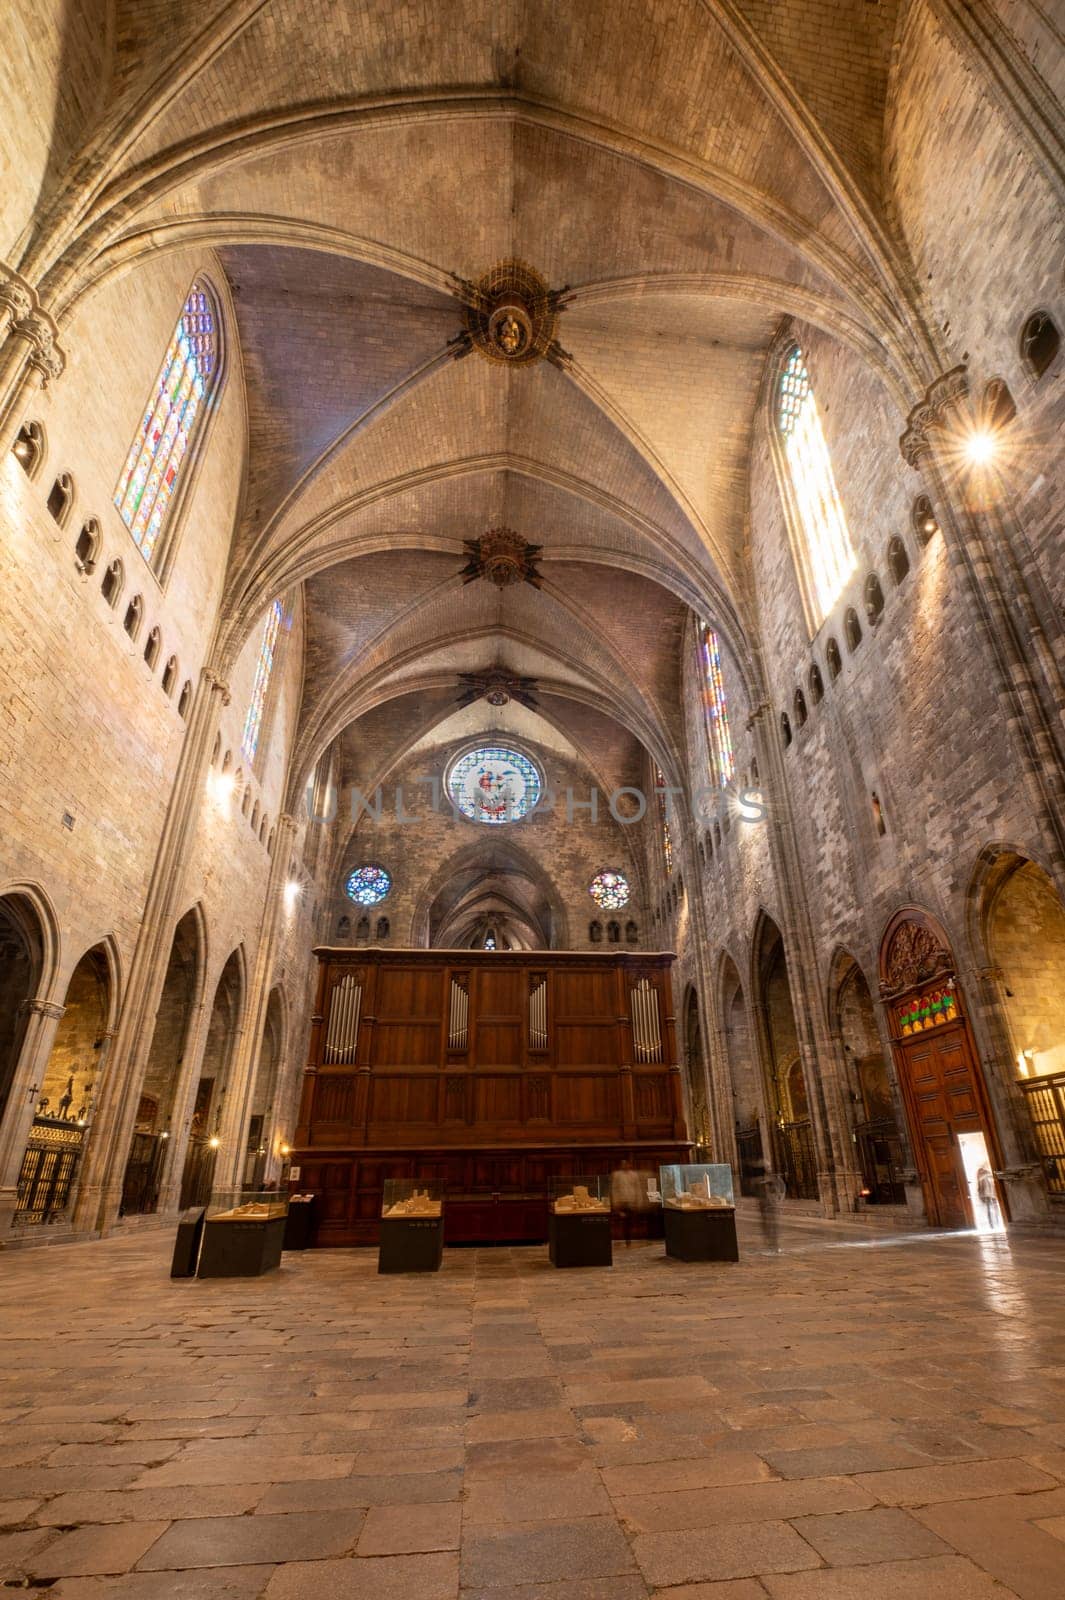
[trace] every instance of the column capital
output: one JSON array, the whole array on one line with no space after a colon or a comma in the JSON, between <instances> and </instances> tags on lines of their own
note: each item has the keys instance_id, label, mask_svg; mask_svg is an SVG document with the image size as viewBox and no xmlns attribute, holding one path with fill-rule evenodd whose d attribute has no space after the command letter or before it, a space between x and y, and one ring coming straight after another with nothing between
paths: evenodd
<instances>
[{"instance_id":1,"label":"column capital","mask_svg":"<svg viewBox=\"0 0 1065 1600\"><path fill-rule=\"evenodd\" d=\"M958 404L967 398L969 391L968 371L964 363L938 376L929 386L924 399L912 408L907 418L907 425L899 441L901 454L908 465L919 471L922 462L935 446L932 435L943 427Z\"/></svg>"},{"instance_id":2,"label":"column capital","mask_svg":"<svg viewBox=\"0 0 1065 1600\"><path fill-rule=\"evenodd\" d=\"M21 1002L19 1010L26 1014L39 1015L58 1020L65 1014L65 1006L54 1002L47 1001L38 997L31 997Z\"/></svg>"},{"instance_id":3,"label":"column capital","mask_svg":"<svg viewBox=\"0 0 1065 1600\"><path fill-rule=\"evenodd\" d=\"M201 670L201 679L207 686L212 693L218 693L221 697L223 707L228 706L230 702L230 691L228 683L210 668L204 666Z\"/></svg>"},{"instance_id":4,"label":"column capital","mask_svg":"<svg viewBox=\"0 0 1065 1600\"><path fill-rule=\"evenodd\" d=\"M51 379L60 376L65 366L65 357L57 341L55 324L46 313L36 309L14 323L14 331L29 341L32 347L28 360L30 368L40 373L45 387Z\"/></svg>"},{"instance_id":5,"label":"column capital","mask_svg":"<svg viewBox=\"0 0 1065 1600\"><path fill-rule=\"evenodd\" d=\"M11 322L18 322L26 318L34 308L35 297L27 284L10 268L0 267L0 313L6 312Z\"/></svg>"}]
</instances>

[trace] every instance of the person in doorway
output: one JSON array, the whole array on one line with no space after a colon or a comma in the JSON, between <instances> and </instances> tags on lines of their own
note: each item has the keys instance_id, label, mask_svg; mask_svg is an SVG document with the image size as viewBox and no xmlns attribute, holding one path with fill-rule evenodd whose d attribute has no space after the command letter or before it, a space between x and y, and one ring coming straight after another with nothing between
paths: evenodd
<instances>
[{"instance_id":1,"label":"person in doorway","mask_svg":"<svg viewBox=\"0 0 1065 1600\"><path fill-rule=\"evenodd\" d=\"M611 1175L610 1193L612 1210L619 1216L622 1234L627 1247L631 1245L633 1217L641 1202L641 1186L639 1176L627 1159Z\"/></svg>"},{"instance_id":2,"label":"person in doorway","mask_svg":"<svg viewBox=\"0 0 1065 1600\"><path fill-rule=\"evenodd\" d=\"M985 1163L978 1170L976 1176L976 1186L979 1199L985 1210L987 1226L990 1230L995 1230L999 1225L997 1195L994 1177L990 1167Z\"/></svg>"}]
</instances>

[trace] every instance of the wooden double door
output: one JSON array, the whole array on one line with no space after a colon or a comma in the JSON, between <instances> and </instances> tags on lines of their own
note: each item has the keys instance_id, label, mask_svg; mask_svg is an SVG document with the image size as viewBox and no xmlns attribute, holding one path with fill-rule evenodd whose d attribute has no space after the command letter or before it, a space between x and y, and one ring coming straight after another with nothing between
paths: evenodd
<instances>
[{"instance_id":1,"label":"wooden double door","mask_svg":"<svg viewBox=\"0 0 1065 1600\"><path fill-rule=\"evenodd\" d=\"M971 1227L975 1222L958 1135L982 1132L992 1166L998 1165L983 1085L968 1023L961 1019L936 1026L897 1041L901 1080L929 1221L944 1227Z\"/></svg>"}]
</instances>

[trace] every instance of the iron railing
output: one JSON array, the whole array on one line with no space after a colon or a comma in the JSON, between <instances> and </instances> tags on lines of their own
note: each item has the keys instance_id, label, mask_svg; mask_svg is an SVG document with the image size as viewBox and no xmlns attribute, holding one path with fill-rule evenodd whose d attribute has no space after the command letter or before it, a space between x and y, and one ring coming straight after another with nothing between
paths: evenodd
<instances>
[{"instance_id":1,"label":"iron railing","mask_svg":"<svg viewBox=\"0 0 1065 1600\"><path fill-rule=\"evenodd\" d=\"M905 1166L902 1141L893 1117L865 1121L855 1126L854 1133L858 1152L860 1169L868 1192L865 1197L867 1204L904 1204L905 1192L902 1174Z\"/></svg>"},{"instance_id":2,"label":"iron railing","mask_svg":"<svg viewBox=\"0 0 1065 1600\"><path fill-rule=\"evenodd\" d=\"M84 1128L58 1120L42 1118L34 1122L18 1178L15 1221L19 1225L38 1225L55 1222L66 1210L80 1161L84 1136Z\"/></svg>"},{"instance_id":3,"label":"iron railing","mask_svg":"<svg viewBox=\"0 0 1065 1600\"><path fill-rule=\"evenodd\" d=\"M1049 1192L1053 1198L1065 1199L1065 1073L1058 1073L1017 1082L1025 1098L1036 1144L1040 1155Z\"/></svg>"}]
</instances>

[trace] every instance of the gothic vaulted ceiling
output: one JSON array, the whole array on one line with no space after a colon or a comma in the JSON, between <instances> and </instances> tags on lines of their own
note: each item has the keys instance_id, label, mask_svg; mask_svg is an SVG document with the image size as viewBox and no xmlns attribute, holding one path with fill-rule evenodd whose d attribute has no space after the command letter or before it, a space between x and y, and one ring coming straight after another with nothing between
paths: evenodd
<instances>
[{"instance_id":1,"label":"gothic vaulted ceiling","mask_svg":"<svg viewBox=\"0 0 1065 1600\"><path fill-rule=\"evenodd\" d=\"M460 677L496 671L537 681L537 715L608 780L629 782L644 746L668 769L679 746L678 643L689 606L716 620L746 672L751 603L744 557L747 463L766 350L785 316L820 324L867 356L901 396L922 366L924 333L901 313L900 263L883 220L881 130L897 5L815 0L462 0L435 6L403 0L194 0L166 16L142 0L101 8L107 119L82 145L95 177L77 192L43 174L39 226L23 262L66 316L99 284L173 250L214 271L230 303L247 402L245 486L224 607L229 649L236 649L271 596L305 584L308 651L295 783L337 737L361 782L376 783L433 727L454 715ZM521 363L470 348L472 286L501 263L523 263L556 298L548 357ZM503 527L536 549L532 581L467 580L470 541Z\"/></svg>"}]
</instances>

